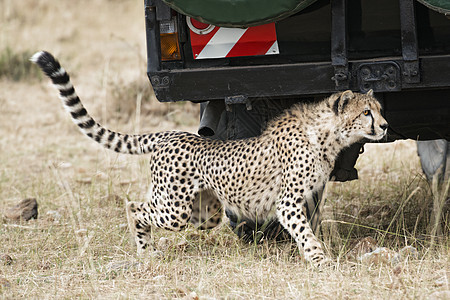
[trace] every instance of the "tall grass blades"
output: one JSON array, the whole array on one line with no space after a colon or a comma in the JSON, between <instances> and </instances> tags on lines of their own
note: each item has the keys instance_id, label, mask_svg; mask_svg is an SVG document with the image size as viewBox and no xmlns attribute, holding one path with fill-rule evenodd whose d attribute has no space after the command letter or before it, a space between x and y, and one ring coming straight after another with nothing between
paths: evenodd
<instances>
[{"instance_id":1,"label":"tall grass blades","mask_svg":"<svg viewBox=\"0 0 450 300\"><path fill-rule=\"evenodd\" d=\"M29 59L33 53L32 51L24 51L16 52L12 49L9 46L0 51L0 78L4 78L16 81L18 81L35 78L41 78L40 72L38 72L38 69L30 63Z\"/></svg>"}]
</instances>

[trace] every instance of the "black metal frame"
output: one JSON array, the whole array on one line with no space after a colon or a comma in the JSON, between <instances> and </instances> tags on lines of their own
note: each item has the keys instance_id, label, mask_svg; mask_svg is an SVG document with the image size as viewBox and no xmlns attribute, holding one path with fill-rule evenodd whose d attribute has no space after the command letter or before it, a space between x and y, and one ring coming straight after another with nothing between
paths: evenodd
<instances>
[{"instance_id":1,"label":"black metal frame","mask_svg":"<svg viewBox=\"0 0 450 300\"><path fill-rule=\"evenodd\" d=\"M318 63L305 63L262 66L176 70L168 70L154 72L150 71L149 76L158 99L162 102L181 101L206 101L241 95L250 98L268 97L273 98L293 97L303 95L316 95L332 93L337 91L335 81L330 79L336 76L335 69L328 61ZM348 65L350 77L348 83L350 89L365 92L371 88L376 92L387 92L411 89L449 88L450 68L450 55L420 57L422 80L418 83L411 83L404 80L398 83L398 74L401 69L405 71L405 62L401 57L379 60L371 60L349 61ZM383 81L386 75L389 79L389 74L382 74L378 77L372 77L365 81L358 75L361 69L368 66L372 67L383 63L387 69L393 70L395 79L393 87L385 84L378 86L372 83ZM207 88L207 93L202 89L196 88L200 82L205 82L201 88Z\"/></svg>"},{"instance_id":2,"label":"black metal frame","mask_svg":"<svg viewBox=\"0 0 450 300\"><path fill-rule=\"evenodd\" d=\"M349 88L350 75L349 72L347 49L347 0L334 0L331 5L332 18L331 39L331 63L334 68L334 74L333 79L337 90L344 90Z\"/></svg>"},{"instance_id":3,"label":"black metal frame","mask_svg":"<svg viewBox=\"0 0 450 300\"><path fill-rule=\"evenodd\" d=\"M420 81L419 63L418 46L417 32L416 25L415 2L414 0L402 0L400 3L400 9L401 13L400 16L401 30L402 52L403 59L404 63L403 68L403 81L407 83L419 83Z\"/></svg>"},{"instance_id":4,"label":"black metal frame","mask_svg":"<svg viewBox=\"0 0 450 300\"><path fill-rule=\"evenodd\" d=\"M389 92L413 89L450 88L450 55L428 56L419 57L414 6L415 0L400 0L400 9L402 52L402 57L360 60L349 60L347 54L347 27L346 22L347 0L332 0L332 20L331 61L308 63L292 63L273 65L251 66L209 67L206 63L204 68L162 68L159 44L159 21L170 16L161 0L145 0L145 13L147 40L148 75L160 102L185 101L204 101L218 99L232 99L236 97L243 99L265 97L275 98L296 97L304 95L316 95L332 93L338 90L349 89L362 92L372 89L376 92Z\"/></svg>"},{"instance_id":5,"label":"black metal frame","mask_svg":"<svg viewBox=\"0 0 450 300\"><path fill-rule=\"evenodd\" d=\"M156 0L145 0L144 5L145 20L146 32L146 42L147 56L147 73L150 79L151 78L151 74L156 73L161 70L161 59L160 36L160 32L159 23L156 16L157 15Z\"/></svg>"}]
</instances>

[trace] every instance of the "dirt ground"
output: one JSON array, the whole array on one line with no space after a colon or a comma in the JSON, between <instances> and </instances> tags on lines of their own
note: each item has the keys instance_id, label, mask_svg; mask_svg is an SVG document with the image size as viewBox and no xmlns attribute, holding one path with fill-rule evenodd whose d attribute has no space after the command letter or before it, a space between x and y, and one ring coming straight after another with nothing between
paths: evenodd
<instances>
[{"instance_id":1,"label":"dirt ground","mask_svg":"<svg viewBox=\"0 0 450 300\"><path fill-rule=\"evenodd\" d=\"M327 192L322 237L329 253L337 260L337 266L319 272L304 264L300 255L291 245L266 242L261 245L244 244L225 225L206 233L190 230L181 234L157 232L167 253L162 257L137 258L128 233L123 205L124 199L143 199L149 177L146 157L132 157L108 152L81 135L59 103L56 92L46 79L28 78L15 80L0 76L0 215L23 198L36 198L39 204L39 219L24 223L0 222L0 297L5 299L28 298L58 298L149 299L174 298L197 299L386 299L449 299L450 253L447 235L433 248L425 225L434 196L421 172L414 141L403 141L388 145L381 144L369 145L357 163L360 179L349 183L330 183ZM21 54L44 50L52 52L69 72L80 97L91 114L101 123L114 130L125 132L149 132L173 129L197 132L199 107L189 104L162 104L152 97L146 97L140 106L136 101L140 95L149 95L146 67L143 1L131 0L58 0L0 0L0 52L8 48L14 53ZM412 245L419 253L399 262L364 264L346 257L351 241L373 236L379 244L397 252L405 246Z\"/></svg>"}]
</instances>

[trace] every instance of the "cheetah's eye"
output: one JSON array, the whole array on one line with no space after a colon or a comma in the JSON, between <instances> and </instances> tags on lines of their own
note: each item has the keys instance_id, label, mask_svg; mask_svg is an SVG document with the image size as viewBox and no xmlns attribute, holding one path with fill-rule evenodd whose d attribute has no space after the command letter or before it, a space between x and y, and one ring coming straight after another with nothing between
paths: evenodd
<instances>
[{"instance_id":1,"label":"cheetah's eye","mask_svg":"<svg viewBox=\"0 0 450 300\"><path fill-rule=\"evenodd\" d=\"M370 110L367 109L363 111L364 116L369 116L371 114Z\"/></svg>"}]
</instances>

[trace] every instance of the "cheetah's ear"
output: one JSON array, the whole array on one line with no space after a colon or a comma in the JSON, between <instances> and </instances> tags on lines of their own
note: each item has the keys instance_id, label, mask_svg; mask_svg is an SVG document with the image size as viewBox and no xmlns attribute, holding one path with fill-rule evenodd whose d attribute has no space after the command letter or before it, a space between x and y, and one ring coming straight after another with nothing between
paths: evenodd
<instances>
[{"instance_id":1,"label":"cheetah's ear","mask_svg":"<svg viewBox=\"0 0 450 300\"><path fill-rule=\"evenodd\" d=\"M368 96L373 97L374 94L373 89L370 89L367 93Z\"/></svg>"},{"instance_id":2,"label":"cheetah's ear","mask_svg":"<svg viewBox=\"0 0 450 300\"><path fill-rule=\"evenodd\" d=\"M345 107L348 103L349 100L354 98L355 97L352 91L351 90L347 90L343 92L340 97L336 99L333 105L333 111L334 111L336 115L340 112L342 112Z\"/></svg>"}]
</instances>

